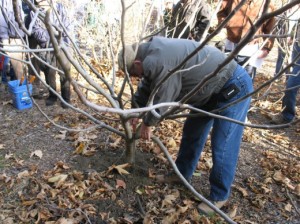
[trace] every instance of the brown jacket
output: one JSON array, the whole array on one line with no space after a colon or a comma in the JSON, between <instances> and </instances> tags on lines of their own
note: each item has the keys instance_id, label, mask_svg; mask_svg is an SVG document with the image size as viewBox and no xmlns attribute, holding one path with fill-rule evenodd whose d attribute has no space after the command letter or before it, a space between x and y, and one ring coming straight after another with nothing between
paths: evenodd
<instances>
[{"instance_id":1,"label":"brown jacket","mask_svg":"<svg viewBox=\"0 0 300 224\"><path fill-rule=\"evenodd\" d=\"M235 14L227 24L226 26L227 32L227 39L237 44L246 33L247 33L251 26L251 23L255 23L260 16L263 10L265 0L248 0ZM221 23L240 2L240 0L223 0L221 8L217 15L219 24ZM271 34L272 31L275 24L275 18L273 17L266 21L260 28L256 34ZM272 49L274 42L274 38L269 38L263 48L270 50ZM267 12L272 12L275 10L274 5L270 4ZM252 43L256 43L261 41L261 39L254 39Z\"/></svg>"}]
</instances>

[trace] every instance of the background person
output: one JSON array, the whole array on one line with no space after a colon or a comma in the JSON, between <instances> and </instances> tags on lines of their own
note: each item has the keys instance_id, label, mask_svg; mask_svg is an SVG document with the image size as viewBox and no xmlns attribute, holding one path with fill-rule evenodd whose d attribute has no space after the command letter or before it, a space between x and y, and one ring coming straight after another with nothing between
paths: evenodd
<instances>
[{"instance_id":1,"label":"background person","mask_svg":"<svg viewBox=\"0 0 300 224\"><path fill-rule=\"evenodd\" d=\"M294 120L296 116L297 94L299 90L300 82L300 59L296 60L292 68L292 72L293 73L288 76L287 75L286 89L290 89L291 90L286 90L284 96L282 100L282 112L279 114L272 117L271 116L272 121L271 122L275 124L282 124L290 122ZM300 51L300 23L299 25L300 17L300 13L299 9L300 5L297 5L298 11L297 9L295 14L297 19L298 20L290 20L289 23L289 34L294 27L296 28L295 33L296 31L294 44L292 50L292 60L293 62L298 55L299 57Z\"/></svg>"},{"instance_id":2,"label":"background person","mask_svg":"<svg viewBox=\"0 0 300 224\"><path fill-rule=\"evenodd\" d=\"M45 25L41 20L37 20L33 26L31 38L35 40L30 43L36 42L34 47L45 48L51 47L50 38L48 31L45 26ZM38 73L43 70L45 76L46 82L50 87L56 91L56 71L33 57L33 62L34 66ZM69 104L71 100L70 82L64 74L60 74L61 94L63 99ZM60 3L55 3L54 1L54 6L57 11L61 21L65 28L70 32L71 26L65 7ZM53 52L42 52L38 54L45 62L55 67L61 68ZM45 13L51 6L49 4L47 0L35 0L35 5L39 8ZM54 105L57 100L57 96L49 89L49 95L46 101L46 105L50 106ZM51 18L51 22L56 25L61 26L54 12L52 10ZM63 39L66 44L69 42L68 37L63 33ZM66 108L67 106L62 102L62 107ZM32 19L35 13L31 12L31 17Z\"/></svg>"},{"instance_id":3,"label":"background person","mask_svg":"<svg viewBox=\"0 0 300 224\"><path fill-rule=\"evenodd\" d=\"M264 6L265 0L257 0L255 1L247 1L235 14L230 20L225 27L227 31L227 38L225 42L225 51L230 52L234 50L236 46L245 35L251 27L251 23L253 24L261 15ZM261 50L259 50L255 58L260 59L264 59L268 55L272 48L274 43L274 38L256 38L247 45L241 50L235 60L241 65L247 63L251 56L260 48L263 41L266 41ZM218 22L221 23L236 7L241 1L239 0L223 0L221 8L217 14ZM259 29L256 34L271 34L275 23L275 18L271 17ZM256 67L250 62L245 68L253 80L256 73ZM272 12L275 10L274 6L270 3L268 7L268 12Z\"/></svg>"},{"instance_id":4,"label":"background person","mask_svg":"<svg viewBox=\"0 0 300 224\"><path fill-rule=\"evenodd\" d=\"M15 15L13 9L13 5L12 0L0 0L0 12L1 10L0 17L0 45L5 53L11 58L11 64L14 70L17 79L21 79L24 74L25 68L21 62L25 57L24 53L15 52L11 52L8 50L23 50L24 48L22 47L23 43L21 39L24 38L25 34L20 28L18 24L15 19ZM24 18L21 1L19 0L18 1L20 15L17 15L22 21ZM1 56L1 51L0 54Z\"/></svg>"},{"instance_id":5,"label":"background person","mask_svg":"<svg viewBox=\"0 0 300 224\"><path fill-rule=\"evenodd\" d=\"M211 17L211 8L209 4L204 0L180 0L173 9L172 14L171 21L168 27L167 37L172 38L193 39L196 41L200 41L205 30L208 24Z\"/></svg>"}]
</instances>

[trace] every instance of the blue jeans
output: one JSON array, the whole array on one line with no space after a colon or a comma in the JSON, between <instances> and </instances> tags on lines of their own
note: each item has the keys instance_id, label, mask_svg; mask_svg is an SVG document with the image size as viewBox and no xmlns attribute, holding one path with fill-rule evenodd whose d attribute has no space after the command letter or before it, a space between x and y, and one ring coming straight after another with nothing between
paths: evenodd
<instances>
[{"instance_id":1,"label":"blue jeans","mask_svg":"<svg viewBox=\"0 0 300 224\"><path fill-rule=\"evenodd\" d=\"M275 73L274 75L278 74L279 72L282 68L282 66L284 61L285 55L286 57L285 51L284 53L280 47L278 47L278 55L276 64Z\"/></svg>"},{"instance_id":2,"label":"blue jeans","mask_svg":"<svg viewBox=\"0 0 300 224\"><path fill-rule=\"evenodd\" d=\"M295 118L296 112L296 98L299 87L285 92L282 103L283 110L282 113L284 119L289 122L293 120ZM299 59L294 63L297 63L293 66L292 73L294 75L289 76L287 80L286 88L291 88L300 85L300 59ZM300 48L299 43L296 42L293 47L292 56L292 60L294 60L300 52Z\"/></svg>"},{"instance_id":3,"label":"blue jeans","mask_svg":"<svg viewBox=\"0 0 300 224\"><path fill-rule=\"evenodd\" d=\"M195 170L209 133L212 127L211 140L213 165L209 180L211 185L210 199L214 201L220 201L228 199L230 192L231 185L234 179L238 157L244 126L231 122L220 119L216 119L206 116L204 117L193 117L187 118L184 124L181 143L176 163L179 170L185 178L189 181L192 177ZM253 91L252 81L245 69L238 65L232 77L228 80L223 89L227 87L231 84L235 84L241 91L231 99L227 100L223 99L218 101L214 109L222 108L231 102ZM250 105L250 97L220 112L218 114L244 122Z\"/></svg>"}]
</instances>

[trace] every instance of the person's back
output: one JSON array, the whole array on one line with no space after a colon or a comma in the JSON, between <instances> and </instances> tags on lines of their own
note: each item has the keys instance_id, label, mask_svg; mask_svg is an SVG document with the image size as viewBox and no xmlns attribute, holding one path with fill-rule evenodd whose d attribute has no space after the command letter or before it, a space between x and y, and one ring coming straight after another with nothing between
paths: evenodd
<instances>
[{"instance_id":1,"label":"person's back","mask_svg":"<svg viewBox=\"0 0 300 224\"><path fill-rule=\"evenodd\" d=\"M144 78L147 80L152 80L152 83L158 83L167 74L178 65L199 46L199 42L187 40L157 37L153 37L152 41L141 45L137 57L143 61L144 73ZM204 77L212 73L216 69L216 65L222 63L226 58L225 54L211 46L205 46L182 67L183 71L173 75L168 80L165 85L162 86L157 94L158 98L162 100L166 98L176 100L180 100L187 93L193 89L196 85L202 81ZM204 105L212 94L219 92L237 66L236 62L231 61L217 74L209 80L203 88L192 97L190 98L189 103L195 105L200 106ZM143 96L139 100L140 104L146 103ZM153 86L149 87L152 91Z\"/></svg>"}]
</instances>

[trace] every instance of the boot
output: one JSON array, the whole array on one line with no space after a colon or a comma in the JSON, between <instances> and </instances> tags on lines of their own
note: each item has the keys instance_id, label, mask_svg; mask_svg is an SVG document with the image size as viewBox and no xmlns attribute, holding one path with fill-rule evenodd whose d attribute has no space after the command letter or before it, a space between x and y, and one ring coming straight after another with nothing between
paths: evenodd
<instances>
[{"instance_id":1,"label":"boot","mask_svg":"<svg viewBox=\"0 0 300 224\"><path fill-rule=\"evenodd\" d=\"M64 85L63 86L61 90L62 98L69 104L71 103L70 96L71 98L70 87L69 82ZM62 109L63 108L65 109L68 108L68 105L63 102L61 102Z\"/></svg>"},{"instance_id":2,"label":"boot","mask_svg":"<svg viewBox=\"0 0 300 224\"><path fill-rule=\"evenodd\" d=\"M199 213L209 216L211 216L216 212L208 206L208 205L203 202L198 206L198 209ZM220 209L226 204L227 200L223 200L225 201L213 201L212 204L216 207Z\"/></svg>"},{"instance_id":3,"label":"boot","mask_svg":"<svg viewBox=\"0 0 300 224\"><path fill-rule=\"evenodd\" d=\"M53 106L55 103L57 99L57 96L49 95L49 96L46 100L46 106Z\"/></svg>"}]
</instances>

